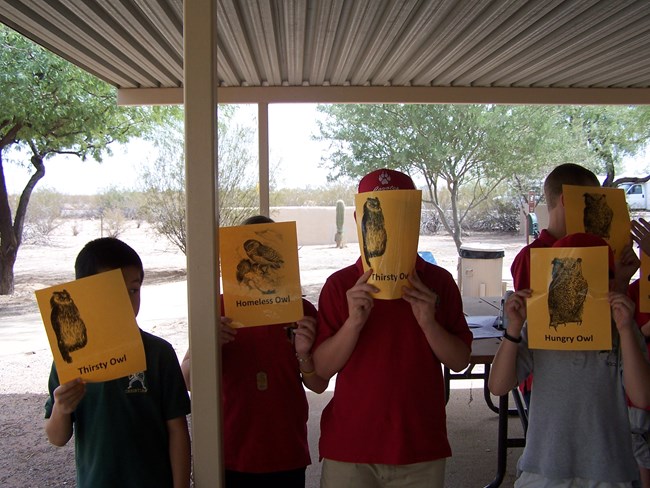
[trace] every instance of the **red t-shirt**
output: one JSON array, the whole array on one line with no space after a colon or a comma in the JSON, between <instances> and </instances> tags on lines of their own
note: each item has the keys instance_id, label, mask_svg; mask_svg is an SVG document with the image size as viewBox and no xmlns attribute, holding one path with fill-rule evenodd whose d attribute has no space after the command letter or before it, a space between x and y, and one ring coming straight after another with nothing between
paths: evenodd
<instances>
[{"instance_id":1,"label":"red t-shirt","mask_svg":"<svg viewBox=\"0 0 650 488\"><path fill-rule=\"evenodd\" d=\"M451 450L447 439L444 386L441 363L433 353L412 312L410 304L403 299L389 300L374 299L374 305L353 352L345 366L338 372L334 395L321 416L320 457L345 462L392 464L400 465L434 460L451 456ZM440 296L440 305L435 317L439 323L469 346L473 338L463 314L461 296L453 277L444 269L417 258L416 268L422 281ZM314 348L336 333L348 317L346 291L352 287L364 272L360 259L356 264L343 269L330 276L322 289L319 301L319 332Z\"/></svg>"},{"instance_id":2,"label":"red t-shirt","mask_svg":"<svg viewBox=\"0 0 650 488\"><path fill-rule=\"evenodd\" d=\"M530 288L530 248L543 248L552 247L557 240L554 236L549 233L547 229L543 229L537 239L536 239L530 244L524 247L516 256L511 266L511 274L513 278L513 284L515 291Z\"/></svg>"},{"instance_id":3,"label":"red t-shirt","mask_svg":"<svg viewBox=\"0 0 650 488\"><path fill-rule=\"evenodd\" d=\"M557 240L554 236L549 233L547 229L543 229L538 238L528 245L523 248L516 256L511 266L511 272L513 279L514 290L518 290L530 288L530 248L545 248L552 247ZM520 385L520 390L525 391L531 391L533 375L531 373Z\"/></svg>"},{"instance_id":4,"label":"red t-shirt","mask_svg":"<svg viewBox=\"0 0 650 488\"><path fill-rule=\"evenodd\" d=\"M258 473L292 470L304 467L310 464L307 433L308 405L299 370L294 347L286 333L285 324L242 328L238 329L235 340L222 346L222 389L224 456L226 469L243 472ZM304 315L317 317L316 309L310 302L303 300Z\"/></svg>"}]
</instances>

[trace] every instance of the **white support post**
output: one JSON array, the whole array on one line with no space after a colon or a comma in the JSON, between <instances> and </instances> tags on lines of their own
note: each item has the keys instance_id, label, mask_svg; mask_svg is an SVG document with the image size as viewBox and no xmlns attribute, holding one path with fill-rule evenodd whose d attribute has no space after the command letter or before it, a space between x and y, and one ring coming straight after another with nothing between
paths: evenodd
<instances>
[{"instance_id":1,"label":"white support post","mask_svg":"<svg viewBox=\"0 0 650 488\"><path fill-rule=\"evenodd\" d=\"M219 302L216 298L220 295L218 275L217 164L216 20L216 0L192 0L184 2L184 86L187 219L188 307L190 351L192 363L191 372L192 394L192 440L194 484L197 488L223 486L222 440L221 436L220 351L218 342Z\"/></svg>"},{"instance_id":2,"label":"white support post","mask_svg":"<svg viewBox=\"0 0 650 488\"><path fill-rule=\"evenodd\" d=\"M270 217L270 188L269 139L269 126L268 103L258 103L258 143L259 165L259 185L260 207L260 214Z\"/></svg>"}]
</instances>

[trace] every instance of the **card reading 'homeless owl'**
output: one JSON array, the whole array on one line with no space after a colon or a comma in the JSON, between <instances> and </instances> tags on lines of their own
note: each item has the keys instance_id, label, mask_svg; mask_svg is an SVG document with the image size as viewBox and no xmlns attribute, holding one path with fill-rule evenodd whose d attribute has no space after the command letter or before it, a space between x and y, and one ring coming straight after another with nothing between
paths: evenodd
<instances>
[{"instance_id":1,"label":"card reading 'homeless owl'","mask_svg":"<svg viewBox=\"0 0 650 488\"><path fill-rule=\"evenodd\" d=\"M64 383L79 377L92 382L108 381L146 370L145 353L139 329L121 270L117 269L40 290L35 293L52 352L60 383Z\"/></svg>"},{"instance_id":2,"label":"card reading 'homeless owl'","mask_svg":"<svg viewBox=\"0 0 650 488\"><path fill-rule=\"evenodd\" d=\"M415 266L418 245L422 194L420 190L392 190L361 193L355 195L356 221L360 248L364 271L373 268L373 273L367 281L381 290L373 297L380 299L398 299L402 297L402 286L408 286L408 276Z\"/></svg>"},{"instance_id":3,"label":"card reading 'homeless owl'","mask_svg":"<svg viewBox=\"0 0 650 488\"><path fill-rule=\"evenodd\" d=\"M302 318L303 312L298 257L296 226L295 222L282 222L278 223L257 224L220 228L220 253L223 289L224 315L233 319L233 327L243 327L290 323Z\"/></svg>"},{"instance_id":4,"label":"card reading 'homeless owl'","mask_svg":"<svg viewBox=\"0 0 650 488\"><path fill-rule=\"evenodd\" d=\"M606 350L612 348L611 321L611 314L608 298L608 249L604 246L597 247L547 248L531 248L531 287L533 294L527 304L528 336L530 349L576 350Z\"/></svg>"},{"instance_id":5,"label":"card reading 'homeless owl'","mask_svg":"<svg viewBox=\"0 0 650 488\"><path fill-rule=\"evenodd\" d=\"M612 188L590 187L570 185L563 185L563 193L567 234L584 233L594 234L603 238L610 246L614 252L615 260L619 258L622 248L630 242L630 220L628 208L625 198L624 190L619 188Z\"/></svg>"}]
</instances>

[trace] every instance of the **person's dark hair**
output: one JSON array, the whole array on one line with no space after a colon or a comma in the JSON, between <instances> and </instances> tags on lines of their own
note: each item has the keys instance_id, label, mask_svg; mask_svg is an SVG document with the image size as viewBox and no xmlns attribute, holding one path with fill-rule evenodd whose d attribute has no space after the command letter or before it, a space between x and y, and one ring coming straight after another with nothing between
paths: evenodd
<instances>
[{"instance_id":1,"label":"person's dark hair","mask_svg":"<svg viewBox=\"0 0 650 488\"><path fill-rule=\"evenodd\" d=\"M600 183L596 175L588 169L573 163L565 163L554 168L547 177L544 183L544 192L547 202L548 208L554 208L557 203L559 196L563 194L562 185L593 186L600 187Z\"/></svg>"},{"instance_id":2,"label":"person's dark hair","mask_svg":"<svg viewBox=\"0 0 650 488\"><path fill-rule=\"evenodd\" d=\"M244 220L241 224L242 225L261 224L266 223L274 223L274 220L266 216L262 215L256 215L248 218Z\"/></svg>"},{"instance_id":3,"label":"person's dark hair","mask_svg":"<svg viewBox=\"0 0 650 488\"><path fill-rule=\"evenodd\" d=\"M94 275L104 271L132 266L139 268L141 272L141 278L144 279L144 272L142 262L136 251L124 242L116 238L110 237L94 239L87 243L79 253L75 262L75 273L76 279Z\"/></svg>"}]
</instances>

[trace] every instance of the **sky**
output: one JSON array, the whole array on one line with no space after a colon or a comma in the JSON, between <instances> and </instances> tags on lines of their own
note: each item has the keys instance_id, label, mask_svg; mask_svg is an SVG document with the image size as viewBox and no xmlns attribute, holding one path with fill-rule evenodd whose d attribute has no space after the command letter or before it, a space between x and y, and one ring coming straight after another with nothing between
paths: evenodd
<instances>
[{"instance_id":1,"label":"sky","mask_svg":"<svg viewBox=\"0 0 650 488\"><path fill-rule=\"evenodd\" d=\"M616 178L624 176L646 176L650 171L650 145L643 150L639 152L635 158L625 158L625 169L621 174L617 174Z\"/></svg>"},{"instance_id":2,"label":"sky","mask_svg":"<svg viewBox=\"0 0 650 488\"><path fill-rule=\"evenodd\" d=\"M317 104L278 104L269 106L269 130L270 162L271 166L278 162L278 170L276 178L278 188L304 188L308 186L315 187L327 184L327 169L319 167L323 155L327 154L327 143L312 140L312 135L318 134L317 120L319 115L316 109ZM256 105L252 108L256 114Z\"/></svg>"},{"instance_id":3,"label":"sky","mask_svg":"<svg viewBox=\"0 0 650 488\"><path fill-rule=\"evenodd\" d=\"M318 166L326 149L326 144L310 139L317 131L316 119L318 115L315 104L278 104L269 106L269 130L270 162L272 167L277 166L276 180L278 188L304 188L308 186L315 187L327 184L327 170ZM146 141L136 140L125 145L113 145L113 155L105 157L101 164L91 159L84 161L72 156L56 156L46 161L46 175L37 185L36 190L47 188L66 194L98 194L110 188L123 189L136 189L139 165L152 163L156 153L152 145ZM21 193L33 170L5 162L4 168L9 194ZM237 115L238 121L257 129L257 105L247 105L240 108Z\"/></svg>"}]
</instances>

